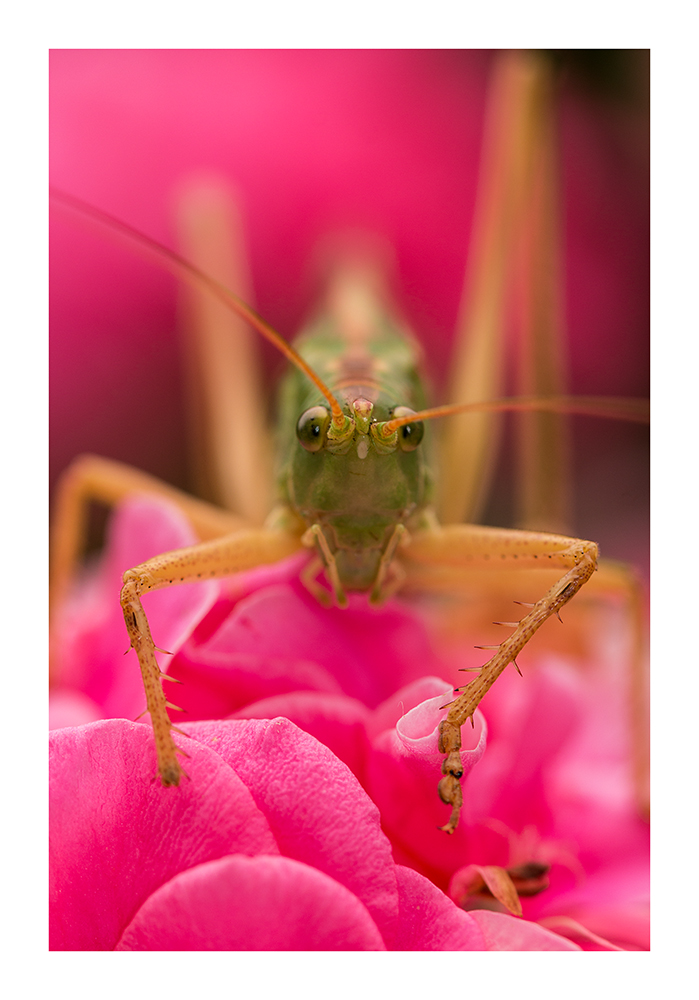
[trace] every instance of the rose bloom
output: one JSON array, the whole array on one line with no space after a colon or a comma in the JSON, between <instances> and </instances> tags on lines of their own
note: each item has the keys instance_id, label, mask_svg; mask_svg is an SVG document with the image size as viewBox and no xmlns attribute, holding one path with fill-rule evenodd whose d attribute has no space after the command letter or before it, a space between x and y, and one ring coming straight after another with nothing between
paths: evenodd
<instances>
[{"instance_id":1,"label":"rose bloom","mask_svg":"<svg viewBox=\"0 0 699 1000\"><path fill-rule=\"evenodd\" d=\"M322 609L298 582L299 557L218 583L170 588L148 595L147 609L156 641L173 653L168 674L184 684L176 691L189 721L178 738L188 776L177 789L162 789L155 778L154 746L148 725L132 721L144 705L138 670L123 662L124 631L118 594L121 568L193 540L180 513L161 502L135 498L122 506L111 526L108 550L62 612L57 636L62 682L52 695L51 795L52 949L324 949L512 950L648 948L648 830L636 813L628 779L628 745L618 683L578 673L561 657L545 659L525 682L513 673L501 677L464 733L465 809L452 838L436 829L448 816L435 791L441 762L436 732L451 694L448 665L440 660L419 617L395 600L376 611L356 596L345 611ZM519 924L475 879L484 868L534 873Z\"/></svg>"},{"instance_id":2,"label":"rose bloom","mask_svg":"<svg viewBox=\"0 0 699 1000\"><path fill-rule=\"evenodd\" d=\"M584 671L573 658L541 654L521 679L509 668L464 731L464 811L453 838L438 831L449 815L435 793L441 764L436 733L459 666L474 666L472 640L447 650L405 600L374 611L357 595L345 611L321 609L297 582L302 557L221 582L148 594L146 606L164 669L184 684L167 692L188 713L177 741L186 753L186 778L176 790L159 787L148 721L133 722L145 706L139 673L130 655L117 597L121 572L149 557L194 540L179 515L162 503L135 499L124 505L111 525L105 555L60 614L56 636L58 679L51 699L51 945L52 949L483 950L643 949L648 947L648 829L636 813L628 775L629 748L616 631L603 629ZM379 230L394 243L407 312L429 348L428 363L438 386L447 366L472 212L490 53L362 52L65 52L52 54L52 168L53 182L170 243L166 200L180 177L200 168L221 170L239 184L249 228L257 309L281 331L293 332L307 307L303 264L321 234L348 225ZM131 462L182 486L184 428L173 345L174 290L168 278L60 218L54 227L52 269L52 443L56 471L79 451L89 450ZM619 113L569 88L562 110L572 385L574 392L646 393L646 302L644 176L633 171L644 141L637 113L618 138ZM639 433L605 425L605 433L583 448L583 469L639 483ZM643 559L643 508L629 508L624 495L625 533L583 504L581 534L605 541L604 552ZM521 891L522 919L511 915L492 891L493 871L508 870ZM139 414L125 435L124 416Z\"/></svg>"}]
</instances>

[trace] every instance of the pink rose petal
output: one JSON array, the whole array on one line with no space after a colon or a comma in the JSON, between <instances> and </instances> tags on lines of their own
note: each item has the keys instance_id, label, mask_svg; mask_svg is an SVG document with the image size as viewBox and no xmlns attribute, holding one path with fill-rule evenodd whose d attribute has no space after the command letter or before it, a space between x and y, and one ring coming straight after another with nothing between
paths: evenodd
<instances>
[{"instance_id":1,"label":"pink rose petal","mask_svg":"<svg viewBox=\"0 0 699 1000\"><path fill-rule=\"evenodd\" d=\"M545 918L541 921L541 925L569 939L579 945L582 950L589 951L619 951L624 950L592 932L586 927L570 917L566 916Z\"/></svg>"},{"instance_id":2,"label":"pink rose petal","mask_svg":"<svg viewBox=\"0 0 699 1000\"><path fill-rule=\"evenodd\" d=\"M427 951L485 950L485 938L478 925L469 914L460 909L428 880L410 868L398 866L397 871L401 905L400 914L401 918L399 935L395 945L396 950L410 951L414 950Z\"/></svg>"},{"instance_id":3,"label":"pink rose petal","mask_svg":"<svg viewBox=\"0 0 699 1000\"><path fill-rule=\"evenodd\" d=\"M397 866L398 882L401 895L401 932L395 947L399 950L452 951L459 950L506 950L510 951L567 950L580 950L571 942L527 921L517 921L514 925L510 916L484 911L462 911L429 881L411 869Z\"/></svg>"},{"instance_id":4,"label":"pink rose petal","mask_svg":"<svg viewBox=\"0 0 699 1000\"><path fill-rule=\"evenodd\" d=\"M342 688L324 667L310 661L289 656L283 658L244 652L214 650L207 646L194 648L193 644L189 644L175 659L169 672L184 685L177 692L177 701L192 720L227 717L245 706L272 697L306 690L339 694Z\"/></svg>"},{"instance_id":5,"label":"pink rose petal","mask_svg":"<svg viewBox=\"0 0 699 1000\"><path fill-rule=\"evenodd\" d=\"M368 744L366 732L366 725L372 713L359 702L345 696L312 691L300 691L265 699L247 706L231 717L251 719L268 719L284 717L323 744L348 766L359 780L363 781Z\"/></svg>"},{"instance_id":6,"label":"pink rose petal","mask_svg":"<svg viewBox=\"0 0 699 1000\"><path fill-rule=\"evenodd\" d=\"M50 938L52 950L88 950L113 948L131 917L153 891L184 869L229 853L279 853L275 838L245 784L218 755L195 741L187 741L186 768L192 779L175 788L163 789L156 780L153 733L147 725L111 720L73 729L56 730L51 734L50 799Z\"/></svg>"},{"instance_id":7,"label":"pink rose petal","mask_svg":"<svg viewBox=\"0 0 699 1000\"><path fill-rule=\"evenodd\" d=\"M241 600L211 638L202 644L189 644L185 651L189 662L194 666L198 655L253 656L260 661L287 662L290 676L297 664L313 664L326 672L335 689L373 708L402 685L423 676L428 669L442 666L431 647L426 628L419 618L394 601L379 609L370 608L364 596L351 595L348 609L324 608L295 580L285 584L279 583L254 592ZM323 679L322 690L333 690L332 685ZM305 665L301 672L301 684L307 683L304 672L309 670Z\"/></svg>"},{"instance_id":8,"label":"pink rose petal","mask_svg":"<svg viewBox=\"0 0 699 1000\"><path fill-rule=\"evenodd\" d=\"M383 939L366 909L349 890L318 870L287 857L260 856L252 858L236 855L199 865L179 874L149 897L125 931L116 950L161 950L334 951L386 950Z\"/></svg>"},{"instance_id":9,"label":"pink rose petal","mask_svg":"<svg viewBox=\"0 0 699 1000\"><path fill-rule=\"evenodd\" d=\"M398 918L398 899L390 845L381 829L378 811L349 770L328 749L285 719L278 718L268 722L254 720L217 723L193 723L186 728L195 739L213 747L244 781L267 820L282 854L313 866L343 885L358 897L374 919L387 945L390 949Z\"/></svg>"},{"instance_id":10,"label":"pink rose petal","mask_svg":"<svg viewBox=\"0 0 699 1000\"><path fill-rule=\"evenodd\" d=\"M486 950L507 951L581 951L580 947L573 942L534 923L511 916L486 910L474 910L470 912L483 934Z\"/></svg>"}]
</instances>

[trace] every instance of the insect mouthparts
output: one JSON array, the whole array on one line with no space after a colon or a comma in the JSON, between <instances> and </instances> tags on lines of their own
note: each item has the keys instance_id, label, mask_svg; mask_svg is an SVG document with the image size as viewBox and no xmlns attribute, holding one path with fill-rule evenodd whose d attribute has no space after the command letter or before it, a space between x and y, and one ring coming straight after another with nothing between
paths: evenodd
<instances>
[{"instance_id":1,"label":"insect mouthparts","mask_svg":"<svg viewBox=\"0 0 699 1000\"><path fill-rule=\"evenodd\" d=\"M369 400L360 396L353 401L352 408L357 429L361 435L365 435L369 433L369 428L374 407L374 404ZM366 452L359 457L365 457Z\"/></svg>"},{"instance_id":2,"label":"insect mouthparts","mask_svg":"<svg viewBox=\"0 0 699 1000\"><path fill-rule=\"evenodd\" d=\"M360 438L357 445L357 455L359 459L365 459L368 453L369 447L369 442L367 436L363 434Z\"/></svg>"}]
</instances>

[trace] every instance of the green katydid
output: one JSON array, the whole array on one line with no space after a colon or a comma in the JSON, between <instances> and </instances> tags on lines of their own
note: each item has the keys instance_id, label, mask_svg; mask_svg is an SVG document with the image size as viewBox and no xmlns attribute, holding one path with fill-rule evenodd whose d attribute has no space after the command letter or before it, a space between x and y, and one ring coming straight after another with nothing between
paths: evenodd
<instances>
[{"instance_id":1,"label":"green katydid","mask_svg":"<svg viewBox=\"0 0 699 1000\"><path fill-rule=\"evenodd\" d=\"M644 420L644 408L631 401L577 399L551 394L515 400L487 400L458 391L452 406L427 409L413 345L374 284L373 272L351 264L338 271L324 311L292 348L237 297L199 268L113 220L109 223L154 250L182 277L205 292L221 299L287 356L292 366L281 390L280 429L279 503L264 528L225 532L232 522L192 503L183 504L210 539L192 548L166 554L125 572L121 601L130 641L139 658L155 737L161 783L176 786L181 774L153 642L140 597L152 589L205 577L219 577L263 563L276 561L306 545L313 553L302 575L307 586L321 600L345 604L347 591L364 591L377 603L411 580L428 587L431 567L462 570L497 560L503 567L536 568L543 564L558 571L558 580L527 612L479 673L452 704L441 729L440 749L445 755L439 795L453 810L444 830L455 830L461 804L460 729L498 676L515 658L541 624L572 598L597 568L596 544L552 534L455 525L439 528L433 513L432 461L427 453L426 422L460 413L505 410L579 412ZM491 229L501 241L523 225L529 167L523 166L506 182L516 193ZM526 85L515 66L515 105L508 109L520 131L527 128L527 113L541 101L539 71L525 66ZM127 485L105 486L109 476L84 465L67 492L113 497L128 489ZM496 248L490 254L503 271L495 289L476 297L481 313L493 312L492 296L501 294L507 280L507 254ZM537 143L535 136L520 135L515 141L526 149ZM486 432L472 436L479 446ZM550 249L542 238L540 254ZM82 207L95 218L102 214ZM501 322L496 314L489 325Z\"/></svg>"}]
</instances>

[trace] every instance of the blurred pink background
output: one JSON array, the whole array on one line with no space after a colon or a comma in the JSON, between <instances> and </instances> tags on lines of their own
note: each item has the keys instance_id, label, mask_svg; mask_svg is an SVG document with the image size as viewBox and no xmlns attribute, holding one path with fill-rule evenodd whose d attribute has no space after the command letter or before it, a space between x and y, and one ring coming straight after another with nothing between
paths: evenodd
<instances>
[{"instance_id":1,"label":"blurred pink background","mask_svg":"<svg viewBox=\"0 0 699 1000\"><path fill-rule=\"evenodd\" d=\"M53 50L50 63L51 182L173 246L172 191L190 171L219 170L238 186L247 224L256 309L286 337L293 337L308 307L312 273L308 265L318 238L340 227L359 226L377 231L396 247L397 293L428 353L430 371L438 387L447 367L470 236L488 77L494 54L486 51L344 51ZM187 484L182 393L176 334L176 285L173 278L72 216L51 209L51 483L76 453L89 451L126 461L180 486ZM561 84L561 141L566 303L572 392L646 396L649 390L649 141L647 52L617 57L568 56ZM578 418L575 423L577 532L601 542L602 552L647 566L648 457L646 429ZM506 521L507 509L494 505L487 521ZM271 372L280 371L280 360L264 349ZM580 68L602 68L594 78Z\"/></svg>"}]
</instances>

